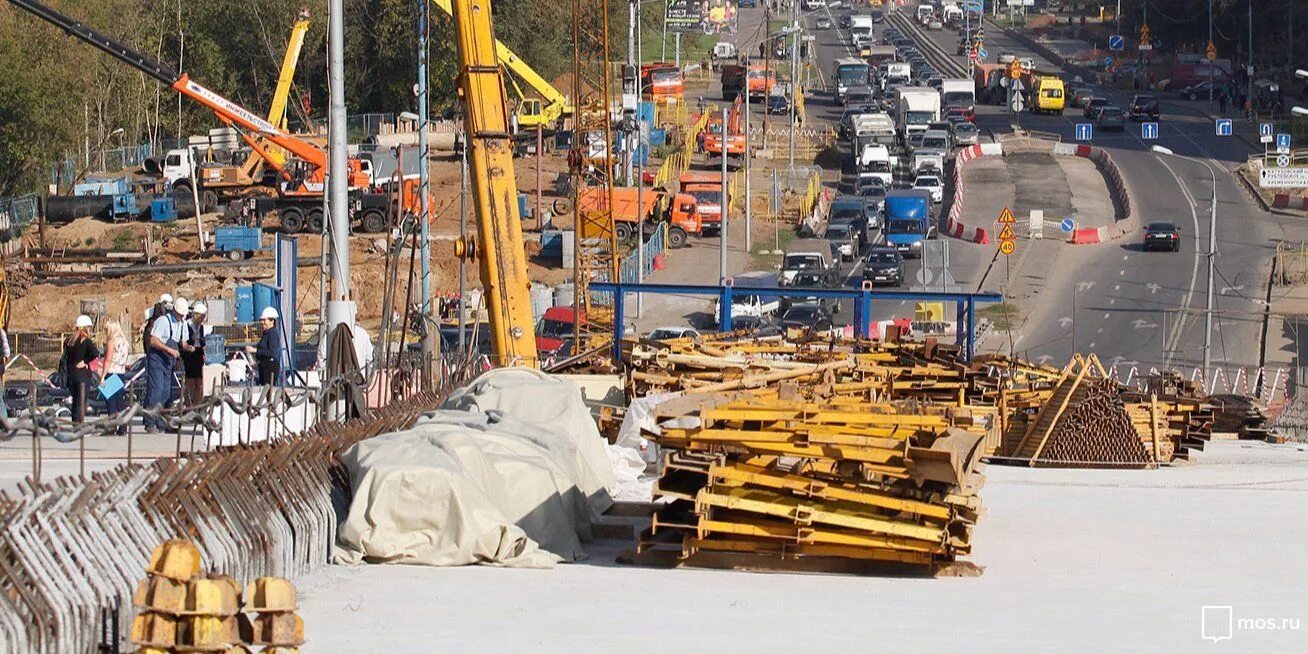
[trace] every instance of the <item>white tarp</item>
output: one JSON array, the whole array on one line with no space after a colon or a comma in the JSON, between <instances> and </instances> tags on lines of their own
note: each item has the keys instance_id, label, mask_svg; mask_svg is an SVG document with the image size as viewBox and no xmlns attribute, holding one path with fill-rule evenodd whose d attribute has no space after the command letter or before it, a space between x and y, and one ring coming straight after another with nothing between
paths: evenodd
<instances>
[{"instance_id":1,"label":"white tarp","mask_svg":"<svg viewBox=\"0 0 1308 654\"><path fill-rule=\"evenodd\" d=\"M435 565L490 563L519 567L544 567L585 557L581 542L589 538L591 521L610 506L614 475L601 437L575 385L530 370L493 370L451 396L442 409L420 418L413 428L362 441L348 450L342 458L350 474L353 493L349 513L339 528L336 559L343 563L384 562Z\"/></svg>"}]
</instances>

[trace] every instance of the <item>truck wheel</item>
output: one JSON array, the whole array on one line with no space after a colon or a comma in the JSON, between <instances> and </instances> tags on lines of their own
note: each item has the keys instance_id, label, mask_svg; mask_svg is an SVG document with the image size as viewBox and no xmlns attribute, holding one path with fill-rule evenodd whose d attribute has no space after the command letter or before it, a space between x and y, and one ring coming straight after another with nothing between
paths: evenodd
<instances>
[{"instance_id":1,"label":"truck wheel","mask_svg":"<svg viewBox=\"0 0 1308 654\"><path fill-rule=\"evenodd\" d=\"M293 208L288 208L280 211L280 220L282 232L288 234L294 234L303 230L305 225L305 219L303 214L299 209Z\"/></svg>"},{"instance_id":2,"label":"truck wheel","mask_svg":"<svg viewBox=\"0 0 1308 654\"><path fill-rule=\"evenodd\" d=\"M362 231L369 233L379 233L385 231L386 227L386 221L384 215L377 211L370 211L365 213L362 219Z\"/></svg>"},{"instance_id":3,"label":"truck wheel","mask_svg":"<svg viewBox=\"0 0 1308 654\"><path fill-rule=\"evenodd\" d=\"M322 208L316 208L308 211L305 220L305 228L310 233L317 234L321 234L323 228L324 214Z\"/></svg>"},{"instance_id":4,"label":"truck wheel","mask_svg":"<svg viewBox=\"0 0 1308 654\"><path fill-rule=\"evenodd\" d=\"M245 253L240 250L231 250L226 253L229 260L236 261L242 261L245 257Z\"/></svg>"},{"instance_id":5,"label":"truck wheel","mask_svg":"<svg viewBox=\"0 0 1308 654\"><path fill-rule=\"evenodd\" d=\"M678 249L686 246L688 238L686 232L681 227L672 227L668 233L668 244L670 248Z\"/></svg>"},{"instance_id":6,"label":"truck wheel","mask_svg":"<svg viewBox=\"0 0 1308 654\"><path fill-rule=\"evenodd\" d=\"M630 239L632 236L632 228L625 223L620 222L615 224L615 235L618 240L623 241Z\"/></svg>"},{"instance_id":7,"label":"truck wheel","mask_svg":"<svg viewBox=\"0 0 1308 654\"><path fill-rule=\"evenodd\" d=\"M212 212L219 206L219 197L215 191L206 189L202 191L201 195L202 207L202 213L207 213Z\"/></svg>"}]
</instances>

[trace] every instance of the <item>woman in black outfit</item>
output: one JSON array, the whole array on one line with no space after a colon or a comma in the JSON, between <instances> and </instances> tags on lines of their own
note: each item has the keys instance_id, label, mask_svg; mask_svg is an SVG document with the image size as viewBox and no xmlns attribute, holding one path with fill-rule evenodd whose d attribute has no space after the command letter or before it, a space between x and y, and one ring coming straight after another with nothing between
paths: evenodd
<instances>
[{"instance_id":1,"label":"woman in black outfit","mask_svg":"<svg viewBox=\"0 0 1308 654\"><path fill-rule=\"evenodd\" d=\"M259 385L266 386L275 383L278 375L280 364L280 346L276 325L279 315L274 307L266 307L260 315L260 322L264 330L256 347L247 346L246 351L255 356L257 368L257 381Z\"/></svg>"},{"instance_id":2,"label":"woman in black outfit","mask_svg":"<svg viewBox=\"0 0 1308 654\"><path fill-rule=\"evenodd\" d=\"M63 365L66 372L65 381L72 398L72 415L75 423L83 423L85 416L87 395L93 379L90 363L100 357L100 352L89 335L94 323L88 315L78 315L75 324L76 332L65 340L63 355Z\"/></svg>"}]
</instances>

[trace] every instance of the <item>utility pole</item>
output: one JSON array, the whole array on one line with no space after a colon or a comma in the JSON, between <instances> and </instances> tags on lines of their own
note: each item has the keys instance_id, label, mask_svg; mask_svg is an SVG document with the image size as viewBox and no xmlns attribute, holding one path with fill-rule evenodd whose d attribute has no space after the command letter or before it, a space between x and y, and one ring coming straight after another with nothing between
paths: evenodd
<instances>
[{"instance_id":1,"label":"utility pole","mask_svg":"<svg viewBox=\"0 0 1308 654\"><path fill-rule=\"evenodd\" d=\"M1211 345L1214 302L1215 266L1216 249L1217 199L1217 180L1215 171L1205 162L1203 162L1212 177L1212 187L1210 205L1210 215L1208 239L1207 268L1207 278L1205 324L1203 355L1203 368L1205 381L1209 378L1209 370L1211 362Z\"/></svg>"},{"instance_id":2,"label":"utility pole","mask_svg":"<svg viewBox=\"0 0 1308 654\"><path fill-rule=\"evenodd\" d=\"M794 167L794 151L796 126L795 121L796 101L798 94L799 51L801 35L798 10L799 6L798 0L793 0L792 5L792 28L794 32L792 43L791 64L791 96L789 106L790 129L789 134L789 153L788 172L793 175ZM748 94L748 83L746 89Z\"/></svg>"},{"instance_id":3,"label":"utility pole","mask_svg":"<svg viewBox=\"0 0 1308 654\"><path fill-rule=\"evenodd\" d=\"M745 111L744 128L744 138L745 144L744 161L745 235L745 250L747 254L752 251L752 233L751 184L750 180L751 168L751 144L750 125L751 110L750 95L747 90L745 94L744 107ZM724 156L725 152L725 129L724 131ZM745 78L748 80L748 70Z\"/></svg>"},{"instance_id":4,"label":"utility pole","mask_svg":"<svg viewBox=\"0 0 1308 654\"><path fill-rule=\"evenodd\" d=\"M328 201L331 230L330 247L331 290L327 310L328 326L344 322L352 324L354 316L350 306L349 218L348 211L348 150L346 134L346 119L344 89L344 0L329 0L329 76ZM293 318L283 316L283 321Z\"/></svg>"},{"instance_id":5,"label":"utility pole","mask_svg":"<svg viewBox=\"0 0 1308 654\"><path fill-rule=\"evenodd\" d=\"M728 109L722 108L722 153L721 174L720 223L719 235L720 239L719 258L720 276L718 281L723 282L727 276L727 255L729 204L727 181L727 129ZM748 96L748 77L746 77L746 87L745 92Z\"/></svg>"},{"instance_id":6,"label":"utility pole","mask_svg":"<svg viewBox=\"0 0 1308 654\"><path fill-rule=\"evenodd\" d=\"M1213 105L1215 92L1215 66L1213 61L1209 61L1208 69L1209 73L1209 87L1208 91L1210 108ZM1208 46L1214 45L1213 36L1213 0L1208 0L1208 15L1209 19L1208 30Z\"/></svg>"},{"instance_id":7,"label":"utility pole","mask_svg":"<svg viewBox=\"0 0 1308 654\"><path fill-rule=\"evenodd\" d=\"M423 364L430 387L434 387L438 367L435 360L436 348L435 340L438 336L439 317L435 315L431 284L431 266L429 220L430 215L428 162L430 154L429 149L428 42L429 38L429 2L419 2L418 17L418 74L417 87L419 143L419 203L421 275L422 315L429 321L422 344ZM397 190L403 198L403 168L401 168L401 188Z\"/></svg>"},{"instance_id":8,"label":"utility pole","mask_svg":"<svg viewBox=\"0 0 1308 654\"><path fill-rule=\"evenodd\" d=\"M674 56L675 58L674 65L680 69L680 52L681 32L674 32Z\"/></svg>"},{"instance_id":9,"label":"utility pole","mask_svg":"<svg viewBox=\"0 0 1308 654\"><path fill-rule=\"evenodd\" d=\"M1247 16L1248 24L1249 52L1248 50L1246 77L1246 102L1252 107L1253 78L1254 74L1253 52L1254 48L1253 36L1252 7L1252 0L1248 0L1248 12ZM1249 120L1253 120L1252 110L1250 111Z\"/></svg>"},{"instance_id":10,"label":"utility pole","mask_svg":"<svg viewBox=\"0 0 1308 654\"><path fill-rule=\"evenodd\" d=\"M667 30L667 10L668 0L664 0L664 8L662 26L661 53L660 60L662 62L666 62Z\"/></svg>"},{"instance_id":11,"label":"utility pole","mask_svg":"<svg viewBox=\"0 0 1308 654\"><path fill-rule=\"evenodd\" d=\"M643 158L639 157L641 147L644 143L643 103L640 85L639 68L637 68L636 126L635 151L637 158L637 172L636 176L637 194L637 219L636 224L637 246L637 283L644 283L644 269L645 265L644 254L645 240L644 231L645 217L643 198L645 163L648 158L648 151ZM638 9L636 15L635 42L636 54L635 59L638 66L643 60L643 42L641 24L643 16ZM639 319L643 306L643 293L635 293L635 315ZM632 0L633 7L638 7L639 0ZM615 298L615 301L625 301L625 298ZM653 94L651 88L651 99Z\"/></svg>"},{"instance_id":12,"label":"utility pole","mask_svg":"<svg viewBox=\"0 0 1308 654\"><path fill-rule=\"evenodd\" d=\"M460 183L459 202L460 234L461 242L467 243L468 233L467 192L468 188L468 165L467 158L469 145L463 135L458 135L462 145L459 147L460 161ZM467 290L467 257L459 257L459 295L457 303L458 315L458 343L460 356L466 355L465 334L466 330L465 321Z\"/></svg>"}]
</instances>

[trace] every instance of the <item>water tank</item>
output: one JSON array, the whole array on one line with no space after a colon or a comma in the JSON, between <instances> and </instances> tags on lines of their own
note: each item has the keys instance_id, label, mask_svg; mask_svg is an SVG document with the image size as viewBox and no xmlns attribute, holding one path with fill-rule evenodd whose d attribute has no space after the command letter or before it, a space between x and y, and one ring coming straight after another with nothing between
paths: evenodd
<instances>
[{"instance_id":1,"label":"water tank","mask_svg":"<svg viewBox=\"0 0 1308 654\"><path fill-rule=\"evenodd\" d=\"M264 309L271 306L275 308L274 295L274 287L261 283L255 283L253 286L253 315L256 320L261 315Z\"/></svg>"},{"instance_id":2,"label":"water tank","mask_svg":"<svg viewBox=\"0 0 1308 654\"><path fill-rule=\"evenodd\" d=\"M572 306L575 302L575 285L570 282L565 282L555 287L553 296L554 306Z\"/></svg>"},{"instance_id":3,"label":"water tank","mask_svg":"<svg viewBox=\"0 0 1308 654\"><path fill-rule=\"evenodd\" d=\"M547 285L540 283L533 283L530 288L530 297L533 319L534 321L538 321L547 309L553 306L554 290Z\"/></svg>"}]
</instances>

